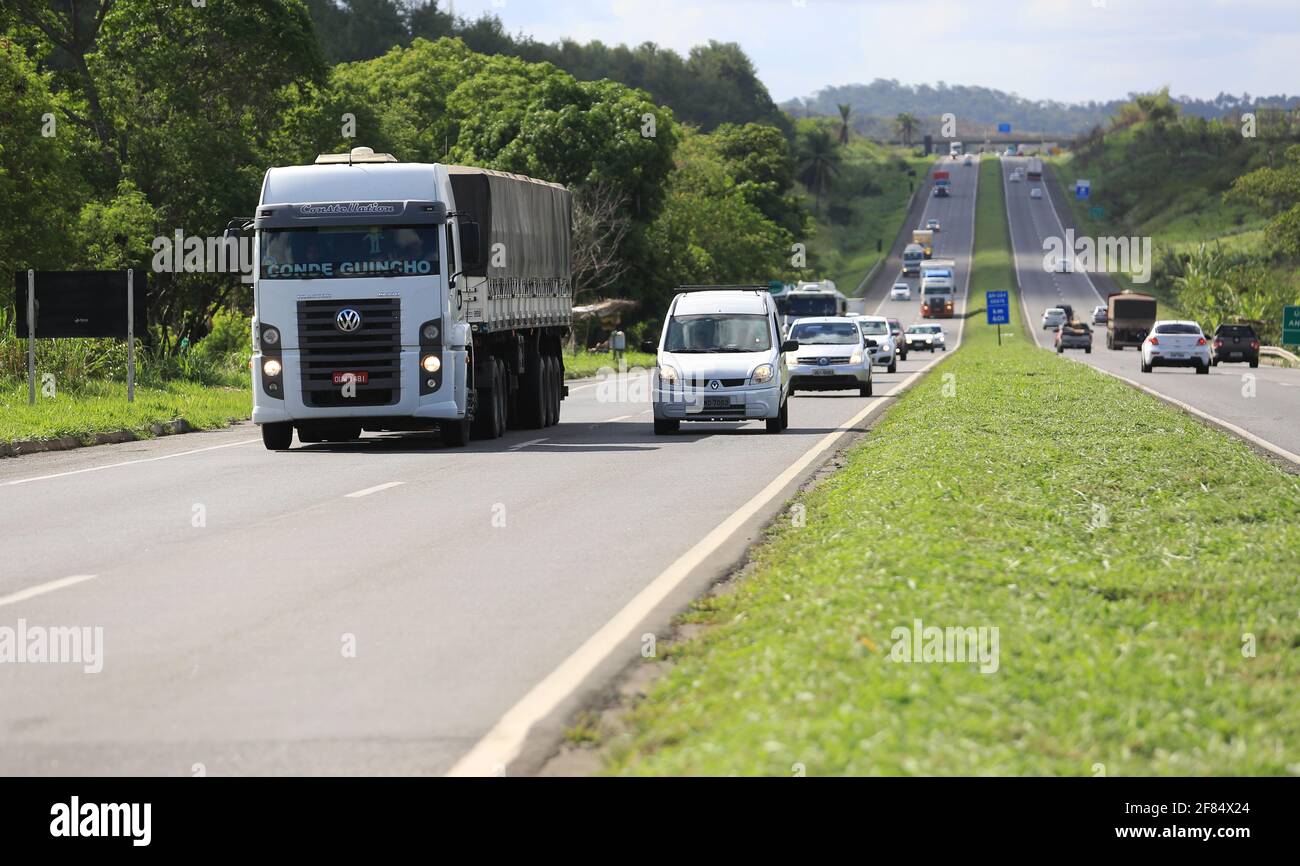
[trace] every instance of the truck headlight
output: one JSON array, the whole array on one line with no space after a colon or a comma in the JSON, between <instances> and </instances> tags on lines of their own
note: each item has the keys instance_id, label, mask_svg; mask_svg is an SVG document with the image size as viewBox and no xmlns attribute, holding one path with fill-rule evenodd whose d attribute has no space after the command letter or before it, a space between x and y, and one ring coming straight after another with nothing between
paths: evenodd
<instances>
[{"instance_id":1,"label":"truck headlight","mask_svg":"<svg viewBox=\"0 0 1300 866\"><path fill-rule=\"evenodd\" d=\"M751 378L754 384L762 384L771 380L773 376L773 368L771 364L760 364L754 371Z\"/></svg>"},{"instance_id":2,"label":"truck headlight","mask_svg":"<svg viewBox=\"0 0 1300 866\"><path fill-rule=\"evenodd\" d=\"M440 358L436 355L425 355L421 362L422 369L431 374L436 373L440 370L441 366Z\"/></svg>"},{"instance_id":3,"label":"truck headlight","mask_svg":"<svg viewBox=\"0 0 1300 866\"><path fill-rule=\"evenodd\" d=\"M263 368L263 373L268 377L273 378L279 376L282 371L282 364L278 359L272 358L264 359Z\"/></svg>"}]
</instances>

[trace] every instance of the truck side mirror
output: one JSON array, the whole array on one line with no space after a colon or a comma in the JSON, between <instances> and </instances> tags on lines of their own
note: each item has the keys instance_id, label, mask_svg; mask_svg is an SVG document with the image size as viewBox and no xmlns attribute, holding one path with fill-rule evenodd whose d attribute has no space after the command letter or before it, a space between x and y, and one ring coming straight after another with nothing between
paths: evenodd
<instances>
[{"instance_id":1,"label":"truck side mirror","mask_svg":"<svg viewBox=\"0 0 1300 866\"><path fill-rule=\"evenodd\" d=\"M652 340L644 340L641 344L641 351L645 353L652 354L657 353L657 343Z\"/></svg>"},{"instance_id":2,"label":"truck side mirror","mask_svg":"<svg viewBox=\"0 0 1300 866\"><path fill-rule=\"evenodd\" d=\"M478 265L482 263L481 237L478 223L470 222L458 224L462 267L466 268Z\"/></svg>"},{"instance_id":3,"label":"truck side mirror","mask_svg":"<svg viewBox=\"0 0 1300 866\"><path fill-rule=\"evenodd\" d=\"M800 345L798 341L794 340L785 340L781 346L781 351L784 353L797 351Z\"/></svg>"}]
</instances>

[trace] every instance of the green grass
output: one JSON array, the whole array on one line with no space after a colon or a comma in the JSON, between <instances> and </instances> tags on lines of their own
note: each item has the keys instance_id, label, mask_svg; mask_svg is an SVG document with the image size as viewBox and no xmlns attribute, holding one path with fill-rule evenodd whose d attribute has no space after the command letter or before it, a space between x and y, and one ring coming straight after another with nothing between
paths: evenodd
<instances>
[{"instance_id":1,"label":"green grass","mask_svg":"<svg viewBox=\"0 0 1300 866\"><path fill-rule=\"evenodd\" d=\"M205 385L182 381L152 386L137 385L134 404L126 402L126 384L110 381L87 383L75 391L58 391L53 399L42 396L38 389L36 406L28 406L27 384L11 384L0 389L0 443L71 436L83 438L91 434L125 429L146 433L150 425L183 419L199 430L220 427L235 419L247 419L251 413L251 397L249 389Z\"/></svg>"},{"instance_id":2,"label":"green grass","mask_svg":"<svg viewBox=\"0 0 1300 866\"><path fill-rule=\"evenodd\" d=\"M868 178L880 191L873 195L861 195L847 188L823 201L823 213L816 215L815 235L809 244L810 262L824 277L834 280L841 292L852 295L858 284L881 256L887 253L902 224L911 200L908 181L920 186L935 157L916 157L910 149L890 148L862 139L853 139L846 149L841 183L851 184L856 177ZM828 217L831 203L838 203L852 212L852 219L842 223L834 223ZM900 159L918 175L911 179L896 165ZM805 203L811 213L815 209L814 196L808 195ZM882 253L877 253L876 242L882 240Z\"/></svg>"},{"instance_id":3,"label":"green grass","mask_svg":"<svg viewBox=\"0 0 1300 866\"><path fill-rule=\"evenodd\" d=\"M977 316L967 328L964 345L895 405L872 433L848 454L845 467L798 501L806 508L806 526L781 518L732 593L701 602L692 616L714 626L680 647L675 667L630 714L628 733L610 745L608 773L790 775L800 763L809 775L1026 774L1105 775L1300 774L1300 628L1294 615L1300 580L1300 483L1242 445L1102 374L1033 347L1022 321L1002 347ZM906 664L890 661L893 630L917 620L939 627L997 627L1000 631L999 670L987 675L971 664ZM998 164L987 160L980 188L973 298L990 289L1013 289ZM1255 640L1254 658L1243 656L1243 640Z\"/></svg>"},{"instance_id":4,"label":"green grass","mask_svg":"<svg viewBox=\"0 0 1300 866\"><path fill-rule=\"evenodd\" d=\"M618 363L609 352L595 353L581 351L575 354L566 351L563 359L566 379L577 379L595 376L603 368L618 369ZM624 357L629 368L634 367L650 368L656 364L656 356L638 351L627 351Z\"/></svg>"}]
</instances>

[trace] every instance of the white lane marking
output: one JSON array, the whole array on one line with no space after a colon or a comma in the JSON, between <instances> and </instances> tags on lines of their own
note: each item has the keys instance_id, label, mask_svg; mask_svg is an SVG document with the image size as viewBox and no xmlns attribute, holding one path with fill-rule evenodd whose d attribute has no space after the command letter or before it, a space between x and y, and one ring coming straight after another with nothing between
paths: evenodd
<instances>
[{"instance_id":1,"label":"white lane marking","mask_svg":"<svg viewBox=\"0 0 1300 866\"><path fill-rule=\"evenodd\" d=\"M517 451L544 442L549 441L548 438L544 437L519 443L508 448L509 451Z\"/></svg>"},{"instance_id":2,"label":"white lane marking","mask_svg":"<svg viewBox=\"0 0 1300 866\"><path fill-rule=\"evenodd\" d=\"M839 428L827 434L759 492L664 570L582 645L508 710L486 735L448 771L447 776L492 776L519 756L531 727L553 713L607 657L630 644L635 628L697 568L747 522L778 496L849 429L854 428L889 403L881 397L872 397L865 407ZM933 358L885 394L894 397L911 387L919 378L950 355ZM971 255L973 260L976 196L972 194ZM968 263L965 285L968 294L973 261ZM957 342L959 347L964 330L965 316L960 320Z\"/></svg>"},{"instance_id":3,"label":"white lane marking","mask_svg":"<svg viewBox=\"0 0 1300 866\"><path fill-rule=\"evenodd\" d=\"M57 579L4 596L0 596L0 607L16 603L60 589L96 578L96 574L83 574Z\"/></svg>"},{"instance_id":4,"label":"white lane marking","mask_svg":"<svg viewBox=\"0 0 1300 866\"><path fill-rule=\"evenodd\" d=\"M358 498L366 496L405 484L405 482L396 481L398 482L389 482L381 484L345 495L345 498Z\"/></svg>"},{"instance_id":5,"label":"white lane marking","mask_svg":"<svg viewBox=\"0 0 1300 866\"><path fill-rule=\"evenodd\" d=\"M14 486L38 481L47 480L119 467L153 462L226 448L257 443L261 439L251 439L229 443L147 458L97 466L40 476L3 482L0 486Z\"/></svg>"}]
</instances>

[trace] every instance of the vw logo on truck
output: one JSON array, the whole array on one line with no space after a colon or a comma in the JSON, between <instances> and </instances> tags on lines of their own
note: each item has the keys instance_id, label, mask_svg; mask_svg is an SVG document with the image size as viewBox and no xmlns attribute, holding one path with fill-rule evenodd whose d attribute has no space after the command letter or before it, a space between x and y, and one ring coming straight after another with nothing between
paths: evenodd
<instances>
[{"instance_id":1,"label":"vw logo on truck","mask_svg":"<svg viewBox=\"0 0 1300 866\"><path fill-rule=\"evenodd\" d=\"M361 315L357 310L350 308L344 308L337 313L335 319L335 325L338 330L344 333L351 333L357 331L361 324Z\"/></svg>"}]
</instances>

